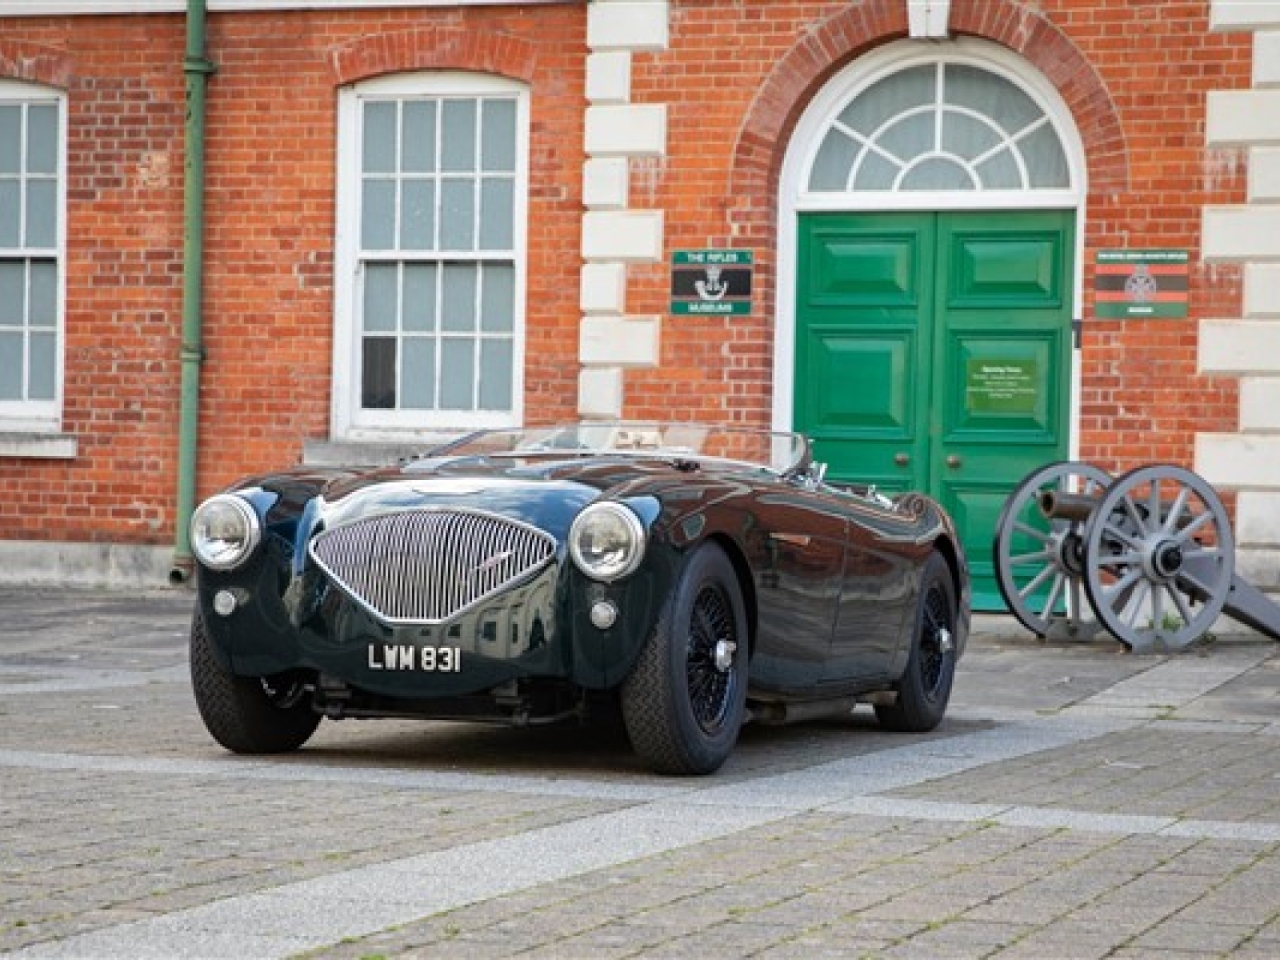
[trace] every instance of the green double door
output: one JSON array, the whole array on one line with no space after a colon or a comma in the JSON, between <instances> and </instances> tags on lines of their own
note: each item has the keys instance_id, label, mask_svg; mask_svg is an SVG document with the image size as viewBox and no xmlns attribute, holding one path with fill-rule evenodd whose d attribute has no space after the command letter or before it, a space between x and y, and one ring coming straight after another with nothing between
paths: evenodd
<instances>
[{"instance_id":1,"label":"green double door","mask_svg":"<svg viewBox=\"0 0 1280 960\"><path fill-rule=\"evenodd\" d=\"M794 426L814 438L816 459L827 462L829 480L874 484L886 492L917 490L936 496L956 520L972 567L975 610L1003 610L992 567L992 541L1001 508L1015 485L1032 469L1067 456L1071 351L1071 291L1074 215L1070 210L996 213L806 214L799 219Z\"/></svg>"}]
</instances>

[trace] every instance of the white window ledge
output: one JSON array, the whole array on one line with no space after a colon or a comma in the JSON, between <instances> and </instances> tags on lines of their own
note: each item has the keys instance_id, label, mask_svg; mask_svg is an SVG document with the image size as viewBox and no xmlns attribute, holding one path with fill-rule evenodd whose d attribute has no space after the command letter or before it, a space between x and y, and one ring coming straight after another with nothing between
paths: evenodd
<instances>
[{"instance_id":1,"label":"white window ledge","mask_svg":"<svg viewBox=\"0 0 1280 960\"><path fill-rule=\"evenodd\" d=\"M424 455L432 449L463 436L465 432L441 433L427 436L420 440L308 440L304 442L302 464L309 466L342 467L361 466L385 466Z\"/></svg>"},{"instance_id":2,"label":"white window ledge","mask_svg":"<svg viewBox=\"0 0 1280 960\"><path fill-rule=\"evenodd\" d=\"M77 455L77 439L72 435L55 433L0 432L0 458L74 459Z\"/></svg>"}]
</instances>

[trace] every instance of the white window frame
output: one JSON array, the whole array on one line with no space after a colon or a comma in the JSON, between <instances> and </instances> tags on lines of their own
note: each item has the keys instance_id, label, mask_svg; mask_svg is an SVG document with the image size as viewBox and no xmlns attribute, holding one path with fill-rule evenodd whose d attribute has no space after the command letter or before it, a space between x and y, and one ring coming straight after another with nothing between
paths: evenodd
<instances>
[{"instance_id":1,"label":"white window frame","mask_svg":"<svg viewBox=\"0 0 1280 960\"><path fill-rule=\"evenodd\" d=\"M48 400L0 400L0 432L25 433L54 433L61 429L63 408L66 344L65 311L66 272L67 166L68 107L66 93L43 85L8 79L0 79L0 103L50 104L56 106L58 113L58 148L56 162L57 187L55 205L56 219L54 248L28 248L24 246L0 249L0 259L36 256L51 257L55 260L57 276L56 288L54 397Z\"/></svg>"},{"instance_id":2,"label":"white window frame","mask_svg":"<svg viewBox=\"0 0 1280 960\"><path fill-rule=\"evenodd\" d=\"M331 431L334 440L367 441L411 440L425 432L516 426L523 422L526 297L529 127L529 93L526 85L492 75L449 71L405 73L366 81L340 90L338 104L338 141L336 206L334 338ZM514 215L511 260L514 270L514 308L512 320L512 357L511 410L505 411L395 410L364 410L360 403L361 377L360 249L361 209L361 106L366 100L402 97L478 97L510 96L516 100L516 169L513 194Z\"/></svg>"}]
</instances>

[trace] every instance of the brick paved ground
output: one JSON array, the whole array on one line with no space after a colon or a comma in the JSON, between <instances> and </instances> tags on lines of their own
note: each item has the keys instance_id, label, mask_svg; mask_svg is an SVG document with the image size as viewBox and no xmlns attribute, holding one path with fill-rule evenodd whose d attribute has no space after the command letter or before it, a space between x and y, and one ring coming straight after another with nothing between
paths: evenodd
<instances>
[{"instance_id":1,"label":"brick paved ground","mask_svg":"<svg viewBox=\"0 0 1280 960\"><path fill-rule=\"evenodd\" d=\"M1133 657L1106 640L1072 645L1041 644L999 620L984 621L962 669L948 721L937 734L919 738L882 733L869 715L784 728L750 728L721 775L693 780L653 777L637 766L617 730L525 730L383 721L327 723L307 750L283 759L234 758L213 745L200 724L186 683L185 644L190 596L0 591L0 951L16 957L598 957L1127 958L1278 957L1280 941L1280 644L1231 637L1178 655Z\"/></svg>"}]
</instances>

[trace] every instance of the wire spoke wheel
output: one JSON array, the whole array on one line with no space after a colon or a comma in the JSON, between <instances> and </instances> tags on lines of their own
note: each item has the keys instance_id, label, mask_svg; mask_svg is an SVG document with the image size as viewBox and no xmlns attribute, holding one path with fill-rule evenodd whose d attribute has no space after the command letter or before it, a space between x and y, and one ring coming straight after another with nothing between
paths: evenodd
<instances>
[{"instance_id":1,"label":"wire spoke wheel","mask_svg":"<svg viewBox=\"0 0 1280 960\"><path fill-rule=\"evenodd\" d=\"M1096 635L1100 627L1083 590L1083 521L1046 518L1039 505L1045 492L1101 498L1112 479L1103 469L1084 463L1067 461L1048 465L1027 475L1007 499L998 520L993 548L993 559L998 587L1011 613L1037 636L1089 639Z\"/></svg>"},{"instance_id":2,"label":"wire spoke wheel","mask_svg":"<svg viewBox=\"0 0 1280 960\"><path fill-rule=\"evenodd\" d=\"M715 586L705 586L695 599L688 641L687 675L690 701L696 721L704 732L714 735L723 728L732 700L733 687L738 681L737 670L723 666L727 650L730 654L739 641L729 600L722 590Z\"/></svg>"},{"instance_id":3,"label":"wire spoke wheel","mask_svg":"<svg viewBox=\"0 0 1280 960\"><path fill-rule=\"evenodd\" d=\"M1085 534L1085 587L1101 623L1133 651L1142 652L1181 648L1205 635L1222 612L1230 593L1234 570L1234 540L1226 510L1213 488L1193 472L1171 465L1153 465L1136 469L1115 481L1100 502Z\"/></svg>"}]
</instances>

